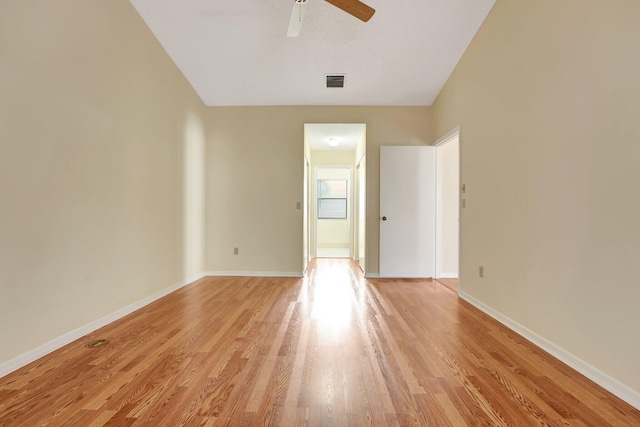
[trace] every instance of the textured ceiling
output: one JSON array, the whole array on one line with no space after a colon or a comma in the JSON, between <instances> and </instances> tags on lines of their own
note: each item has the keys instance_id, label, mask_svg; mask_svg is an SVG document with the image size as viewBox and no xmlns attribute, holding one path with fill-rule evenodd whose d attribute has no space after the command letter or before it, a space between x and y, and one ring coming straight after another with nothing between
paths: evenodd
<instances>
[{"instance_id":1,"label":"textured ceiling","mask_svg":"<svg viewBox=\"0 0 640 427\"><path fill-rule=\"evenodd\" d=\"M496 0L409 0L401 2L386 0L364 0L377 11L369 23L364 23L322 0L309 0L300 36L296 38L285 37L294 0L130 0L160 42L207 106L292 105L379 105L426 106L431 105ZM331 73L347 74L345 89L324 88L324 76Z\"/></svg>"}]
</instances>

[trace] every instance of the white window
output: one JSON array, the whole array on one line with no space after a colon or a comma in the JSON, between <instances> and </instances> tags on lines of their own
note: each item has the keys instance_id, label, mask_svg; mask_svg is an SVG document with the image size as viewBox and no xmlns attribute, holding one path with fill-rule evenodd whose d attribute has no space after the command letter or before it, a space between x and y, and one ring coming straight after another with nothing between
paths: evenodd
<instances>
[{"instance_id":1,"label":"white window","mask_svg":"<svg viewBox=\"0 0 640 427\"><path fill-rule=\"evenodd\" d=\"M318 219L347 219L347 180L331 179L319 179L317 182L318 204Z\"/></svg>"}]
</instances>

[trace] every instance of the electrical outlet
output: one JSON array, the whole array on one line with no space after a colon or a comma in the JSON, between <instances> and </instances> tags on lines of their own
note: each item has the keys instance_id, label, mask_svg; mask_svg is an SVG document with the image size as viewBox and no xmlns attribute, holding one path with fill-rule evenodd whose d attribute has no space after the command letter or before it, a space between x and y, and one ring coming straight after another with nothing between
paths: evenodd
<instances>
[{"instance_id":1,"label":"electrical outlet","mask_svg":"<svg viewBox=\"0 0 640 427\"><path fill-rule=\"evenodd\" d=\"M466 199L461 199L461 209L465 209L466 207Z\"/></svg>"},{"instance_id":2,"label":"electrical outlet","mask_svg":"<svg viewBox=\"0 0 640 427\"><path fill-rule=\"evenodd\" d=\"M296 202L296 208L297 210L301 210L302 206L302 203L300 202Z\"/></svg>"},{"instance_id":3,"label":"electrical outlet","mask_svg":"<svg viewBox=\"0 0 640 427\"><path fill-rule=\"evenodd\" d=\"M479 277L482 278L484 277L484 268L483 266L479 266Z\"/></svg>"},{"instance_id":4,"label":"electrical outlet","mask_svg":"<svg viewBox=\"0 0 640 427\"><path fill-rule=\"evenodd\" d=\"M234 255L238 255L239 253L239 248L235 247L237 248L234 248Z\"/></svg>"}]
</instances>

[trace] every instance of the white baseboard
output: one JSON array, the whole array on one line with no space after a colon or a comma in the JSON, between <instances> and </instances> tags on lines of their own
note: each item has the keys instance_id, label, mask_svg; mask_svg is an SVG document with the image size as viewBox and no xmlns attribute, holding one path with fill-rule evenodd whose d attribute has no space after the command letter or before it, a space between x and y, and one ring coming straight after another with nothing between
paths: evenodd
<instances>
[{"instance_id":1,"label":"white baseboard","mask_svg":"<svg viewBox=\"0 0 640 427\"><path fill-rule=\"evenodd\" d=\"M216 276L223 277L221 276L242 277L242 276L249 277L304 277L302 272L288 272L266 271L210 271L203 274L205 276Z\"/></svg>"},{"instance_id":2,"label":"white baseboard","mask_svg":"<svg viewBox=\"0 0 640 427\"><path fill-rule=\"evenodd\" d=\"M80 327L37 347L0 364L0 378L76 340L133 312L205 276L200 274L180 282L133 303L114 312Z\"/></svg>"},{"instance_id":3,"label":"white baseboard","mask_svg":"<svg viewBox=\"0 0 640 427\"><path fill-rule=\"evenodd\" d=\"M379 273L366 273L365 276L365 278L380 278L380 277Z\"/></svg>"},{"instance_id":4,"label":"white baseboard","mask_svg":"<svg viewBox=\"0 0 640 427\"><path fill-rule=\"evenodd\" d=\"M458 278L458 274L456 273L440 273L439 277L437 278L452 279L456 279Z\"/></svg>"},{"instance_id":5,"label":"white baseboard","mask_svg":"<svg viewBox=\"0 0 640 427\"><path fill-rule=\"evenodd\" d=\"M640 409L640 393L612 377L599 370L555 344L501 313L466 293L460 290L458 296L520 335L591 380L637 409Z\"/></svg>"}]
</instances>

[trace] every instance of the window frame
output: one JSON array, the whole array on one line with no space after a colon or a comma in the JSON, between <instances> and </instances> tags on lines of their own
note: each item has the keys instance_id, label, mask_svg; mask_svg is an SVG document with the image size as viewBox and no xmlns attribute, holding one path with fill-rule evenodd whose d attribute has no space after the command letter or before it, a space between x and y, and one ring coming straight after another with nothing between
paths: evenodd
<instances>
[{"instance_id":1,"label":"window frame","mask_svg":"<svg viewBox=\"0 0 640 427\"><path fill-rule=\"evenodd\" d=\"M316 196L317 214L316 216L318 220L333 219L338 219L340 220L349 219L348 200L348 186L349 182L348 179L341 179L337 178L323 179L318 178L316 181ZM344 216L321 216L321 200L344 200ZM321 197L321 182L326 182L328 181L335 181L344 183L344 191L345 197Z\"/></svg>"}]
</instances>

